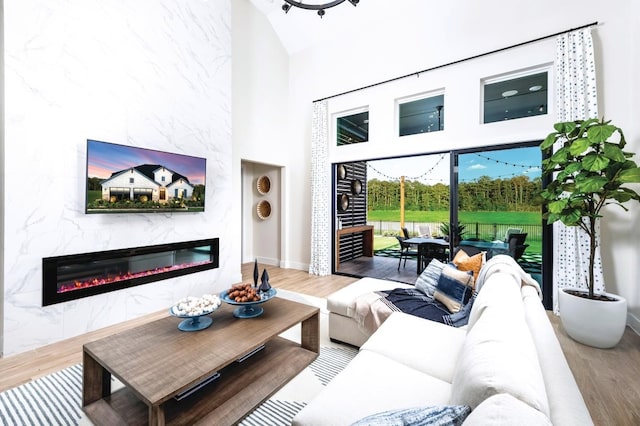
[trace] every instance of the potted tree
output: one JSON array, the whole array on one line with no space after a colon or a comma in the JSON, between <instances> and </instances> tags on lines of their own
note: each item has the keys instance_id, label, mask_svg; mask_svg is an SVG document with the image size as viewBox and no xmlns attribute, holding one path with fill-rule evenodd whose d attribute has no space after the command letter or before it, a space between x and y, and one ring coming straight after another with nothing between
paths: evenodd
<instances>
[{"instance_id":1,"label":"potted tree","mask_svg":"<svg viewBox=\"0 0 640 426\"><path fill-rule=\"evenodd\" d=\"M466 226L458 221L456 224L452 224L449 222L445 222L441 223L440 227L440 231L444 237L446 241L450 241L451 238L453 238L453 245L457 246L462 239L465 233L465 228Z\"/></svg>"},{"instance_id":2,"label":"potted tree","mask_svg":"<svg viewBox=\"0 0 640 426\"><path fill-rule=\"evenodd\" d=\"M577 226L585 232L589 239L589 254L587 291L575 289L563 289L558 293L561 322L568 335L578 341L594 347L607 348L615 346L621 340L626 324L627 305L625 299L612 293L595 294L594 289L595 252L598 241L596 232L603 208L607 205L616 205L627 211L623 203L633 200L640 201L640 195L625 184L640 182L640 169L631 158L635 154L623 151L626 143L622 130L609 121L590 119L555 124L554 129L540 145L541 151L549 155L542 163L542 175L552 177L551 181L541 193L543 204L547 207L544 217L549 224L560 221L567 226ZM554 152L555 145L558 149Z\"/></svg>"}]
</instances>

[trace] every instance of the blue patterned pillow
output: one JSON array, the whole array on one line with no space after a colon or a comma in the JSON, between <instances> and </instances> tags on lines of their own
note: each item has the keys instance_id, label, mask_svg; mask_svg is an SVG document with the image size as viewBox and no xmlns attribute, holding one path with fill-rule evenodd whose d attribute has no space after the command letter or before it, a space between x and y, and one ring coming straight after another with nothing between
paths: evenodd
<instances>
[{"instance_id":1,"label":"blue patterned pillow","mask_svg":"<svg viewBox=\"0 0 640 426\"><path fill-rule=\"evenodd\" d=\"M471 412L470 406L460 405L451 405L448 406L415 407L411 408L387 411L368 416L356 422L351 426L368 426L373 425L396 426L402 426L406 425L417 426L435 425L436 426L456 426L461 425L466 418Z\"/></svg>"},{"instance_id":2,"label":"blue patterned pillow","mask_svg":"<svg viewBox=\"0 0 640 426\"><path fill-rule=\"evenodd\" d=\"M415 287L422 292L428 296L433 298L442 270L446 264L441 262L433 258L418 278L415 283Z\"/></svg>"},{"instance_id":3,"label":"blue patterned pillow","mask_svg":"<svg viewBox=\"0 0 640 426\"><path fill-rule=\"evenodd\" d=\"M474 280L472 271L460 271L453 264L448 264L442 270L434 296L434 298L444 304L450 312L454 313L459 311L461 307L470 296L473 290Z\"/></svg>"}]
</instances>

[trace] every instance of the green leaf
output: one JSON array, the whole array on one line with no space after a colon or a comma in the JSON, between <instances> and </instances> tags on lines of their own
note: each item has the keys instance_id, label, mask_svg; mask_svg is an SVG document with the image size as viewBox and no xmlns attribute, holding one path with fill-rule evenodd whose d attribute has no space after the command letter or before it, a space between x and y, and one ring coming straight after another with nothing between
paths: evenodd
<instances>
[{"instance_id":1,"label":"green leaf","mask_svg":"<svg viewBox=\"0 0 640 426\"><path fill-rule=\"evenodd\" d=\"M599 124L591 127L588 131L587 136L590 141L594 143L601 143L607 141L613 134L617 129L617 127L612 125L604 124Z\"/></svg>"},{"instance_id":2,"label":"green leaf","mask_svg":"<svg viewBox=\"0 0 640 426\"><path fill-rule=\"evenodd\" d=\"M612 198L621 203L627 202L633 198L632 194L622 191L618 191L611 194L610 194L608 198Z\"/></svg>"},{"instance_id":3,"label":"green leaf","mask_svg":"<svg viewBox=\"0 0 640 426\"><path fill-rule=\"evenodd\" d=\"M573 193L576 189L576 186L574 182L570 181L571 182L564 183L560 185L559 186L558 192L559 194L563 192Z\"/></svg>"},{"instance_id":4,"label":"green leaf","mask_svg":"<svg viewBox=\"0 0 640 426\"><path fill-rule=\"evenodd\" d=\"M600 192L603 188L609 181L606 177L602 176L595 176L577 180L576 181L576 189L581 192L586 193Z\"/></svg>"},{"instance_id":5,"label":"green leaf","mask_svg":"<svg viewBox=\"0 0 640 426\"><path fill-rule=\"evenodd\" d=\"M556 132L553 132L548 135L547 136L543 142L541 143L540 148L543 152L548 150L553 147L554 143L555 143L557 134Z\"/></svg>"},{"instance_id":6,"label":"green leaf","mask_svg":"<svg viewBox=\"0 0 640 426\"><path fill-rule=\"evenodd\" d=\"M580 162L570 163L565 169L565 172L571 174L573 174L582 170L582 163Z\"/></svg>"},{"instance_id":7,"label":"green leaf","mask_svg":"<svg viewBox=\"0 0 640 426\"><path fill-rule=\"evenodd\" d=\"M626 169L622 170L618 175L618 180L622 183L636 183L640 182L640 167L633 167L635 168Z\"/></svg>"},{"instance_id":8,"label":"green leaf","mask_svg":"<svg viewBox=\"0 0 640 426\"><path fill-rule=\"evenodd\" d=\"M604 155L608 158L614 161L619 162L623 162L627 160L622 150L617 144L607 142L603 144L604 150Z\"/></svg>"},{"instance_id":9,"label":"green leaf","mask_svg":"<svg viewBox=\"0 0 640 426\"><path fill-rule=\"evenodd\" d=\"M596 123L599 123L599 119L597 118L590 118L592 119L585 120L581 123L581 127L584 129L588 129L591 126Z\"/></svg>"},{"instance_id":10,"label":"green leaf","mask_svg":"<svg viewBox=\"0 0 640 426\"><path fill-rule=\"evenodd\" d=\"M588 139L586 138L578 138L572 142L569 148L569 151L571 155L576 156L582 153L590 147L590 143Z\"/></svg>"},{"instance_id":11,"label":"green leaf","mask_svg":"<svg viewBox=\"0 0 640 426\"><path fill-rule=\"evenodd\" d=\"M551 174L554 170L555 167L557 163L554 162L547 158L547 159L542 160L542 174L545 176Z\"/></svg>"},{"instance_id":12,"label":"green leaf","mask_svg":"<svg viewBox=\"0 0 640 426\"><path fill-rule=\"evenodd\" d=\"M551 224L559 220L560 220L560 215L550 213L546 215L548 225L549 224Z\"/></svg>"},{"instance_id":13,"label":"green leaf","mask_svg":"<svg viewBox=\"0 0 640 426\"><path fill-rule=\"evenodd\" d=\"M559 199L561 200L554 201L549 203L547 207L550 213L559 214L561 214L568 204L568 199Z\"/></svg>"},{"instance_id":14,"label":"green leaf","mask_svg":"<svg viewBox=\"0 0 640 426\"><path fill-rule=\"evenodd\" d=\"M557 163L562 163L566 161L569 153L568 149L565 146L557 151L550 157L552 162L553 161Z\"/></svg>"},{"instance_id":15,"label":"green leaf","mask_svg":"<svg viewBox=\"0 0 640 426\"><path fill-rule=\"evenodd\" d=\"M576 123L574 122L562 122L560 123L555 123L554 125L554 129L559 133L569 133L576 128Z\"/></svg>"},{"instance_id":16,"label":"green leaf","mask_svg":"<svg viewBox=\"0 0 640 426\"><path fill-rule=\"evenodd\" d=\"M596 172L605 169L608 165L610 160L605 156L601 154L591 153L585 156L582 160L582 165L584 169L588 171L592 171Z\"/></svg>"},{"instance_id":17,"label":"green leaf","mask_svg":"<svg viewBox=\"0 0 640 426\"><path fill-rule=\"evenodd\" d=\"M576 226L580 222L582 217L582 213L578 210L573 210L575 211L572 211L568 214L563 214L561 217L561 221L567 226Z\"/></svg>"}]
</instances>

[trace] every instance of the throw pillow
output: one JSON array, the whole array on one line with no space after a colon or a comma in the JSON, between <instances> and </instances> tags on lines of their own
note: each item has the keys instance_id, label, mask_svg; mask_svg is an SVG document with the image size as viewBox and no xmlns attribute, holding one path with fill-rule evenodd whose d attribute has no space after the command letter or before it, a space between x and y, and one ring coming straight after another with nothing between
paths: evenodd
<instances>
[{"instance_id":1,"label":"throw pillow","mask_svg":"<svg viewBox=\"0 0 640 426\"><path fill-rule=\"evenodd\" d=\"M397 426L402 426L406 425L417 426L435 425L440 426L455 426L462 425L465 419L471 412L470 407L462 405L450 405L445 406L415 407L411 408L386 411L368 416L356 422L351 426L367 426L374 425Z\"/></svg>"},{"instance_id":2,"label":"throw pillow","mask_svg":"<svg viewBox=\"0 0 640 426\"><path fill-rule=\"evenodd\" d=\"M445 264L436 259L432 259L425 269L420 275L416 281L415 286L416 288L428 296L433 297L435 291L438 284L438 281Z\"/></svg>"},{"instance_id":3,"label":"throw pillow","mask_svg":"<svg viewBox=\"0 0 640 426\"><path fill-rule=\"evenodd\" d=\"M442 317L445 324L455 327L460 327L465 326L468 324L471 311L476 297L476 293L472 293L472 295L470 299L458 312L446 315Z\"/></svg>"},{"instance_id":4,"label":"throw pillow","mask_svg":"<svg viewBox=\"0 0 640 426\"><path fill-rule=\"evenodd\" d=\"M450 312L454 313L459 311L462 305L470 298L474 284L473 273L470 271L461 271L456 269L455 265L448 264L442 270L434 296L434 298L444 304Z\"/></svg>"},{"instance_id":5,"label":"throw pillow","mask_svg":"<svg viewBox=\"0 0 640 426\"><path fill-rule=\"evenodd\" d=\"M477 280L480 270L484 264L486 256L486 252L480 252L470 257L463 249L459 249L459 250L452 261L460 271L473 271L474 281Z\"/></svg>"}]
</instances>

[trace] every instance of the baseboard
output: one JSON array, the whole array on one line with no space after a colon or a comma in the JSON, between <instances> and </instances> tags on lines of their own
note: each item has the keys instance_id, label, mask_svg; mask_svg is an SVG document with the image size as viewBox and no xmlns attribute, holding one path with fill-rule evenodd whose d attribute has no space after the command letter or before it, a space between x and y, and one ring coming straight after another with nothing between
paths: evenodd
<instances>
[{"instance_id":1,"label":"baseboard","mask_svg":"<svg viewBox=\"0 0 640 426\"><path fill-rule=\"evenodd\" d=\"M297 262L284 261L280 263L280 267L282 268L291 269L295 269L299 270L308 271L309 269L309 264L298 262Z\"/></svg>"},{"instance_id":2,"label":"baseboard","mask_svg":"<svg viewBox=\"0 0 640 426\"><path fill-rule=\"evenodd\" d=\"M636 334L640 335L640 319L634 315L630 313L627 313L627 324Z\"/></svg>"},{"instance_id":3,"label":"baseboard","mask_svg":"<svg viewBox=\"0 0 640 426\"><path fill-rule=\"evenodd\" d=\"M280 263L278 259L265 257L257 257L257 261L259 265L267 265L278 266Z\"/></svg>"}]
</instances>

